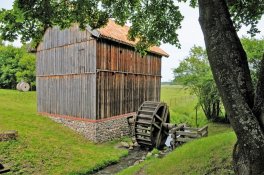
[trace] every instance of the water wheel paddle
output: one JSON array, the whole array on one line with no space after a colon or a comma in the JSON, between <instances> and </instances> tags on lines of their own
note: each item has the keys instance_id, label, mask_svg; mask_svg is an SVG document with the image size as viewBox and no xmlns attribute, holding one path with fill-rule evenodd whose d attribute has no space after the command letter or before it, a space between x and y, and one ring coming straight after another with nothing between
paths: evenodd
<instances>
[{"instance_id":1,"label":"water wheel paddle","mask_svg":"<svg viewBox=\"0 0 264 175\"><path fill-rule=\"evenodd\" d=\"M140 106L135 119L135 134L136 140L140 146L145 146L153 148L162 149L165 145L166 140L169 134L169 130L168 127L164 127L170 122L170 116L168 106L164 103L160 102L146 101Z\"/></svg>"}]
</instances>

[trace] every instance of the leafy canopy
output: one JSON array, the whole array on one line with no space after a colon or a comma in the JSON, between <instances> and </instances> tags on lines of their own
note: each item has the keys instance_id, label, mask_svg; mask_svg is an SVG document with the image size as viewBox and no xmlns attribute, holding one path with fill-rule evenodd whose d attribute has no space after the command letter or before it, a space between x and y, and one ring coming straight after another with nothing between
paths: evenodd
<instances>
[{"instance_id":1,"label":"leafy canopy","mask_svg":"<svg viewBox=\"0 0 264 175\"><path fill-rule=\"evenodd\" d=\"M260 63L262 59L262 55L264 50L264 38L260 39L250 38L243 37L241 40L241 42L245 51L247 54L247 56L250 68L252 78L254 86L256 86L258 77L259 77L260 67Z\"/></svg>"},{"instance_id":2,"label":"leafy canopy","mask_svg":"<svg viewBox=\"0 0 264 175\"><path fill-rule=\"evenodd\" d=\"M33 40L35 44L40 42L45 30L49 27L56 26L63 28L69 27L73 23L79 23L81 28L85 28L88 23L94 29L106 24L109 18L115 19L119 24L123 25L128 21L132 26L128 36L132 40L139 39L138 48L143 49L153 45L159 45L162 43L169 43L180 47L178 36L176 31L181 27L180 24L183 18L179 10L178 4L188 0L15 0L11 10L2 9L0 12L0 35L3 40L15 41L20 35L22 43ZM262 0L227 0L229 5L230 11L238 28L243 24L251 26L250 33L257 33L256 25L263 14L264 6ZM190 5L194 8L197 4L197 0L190 0Z\"/></svg>"},{"instance_id":3,"label":"leafy canopy","mask_svg":"<svg viewBox=\"0 0 264 175\"><path fill-rule=\"evenodd\" d=\"M32 88L32 85L34 89L35 83L35 68L36 70L35 64L36 56L33 54L28 53L24 45L22 48L17 48L10 45L9 46L1 45L0 46L0 88L14 89L19 81L24 81L30 84Z\"/></svg>"}]
</instances>

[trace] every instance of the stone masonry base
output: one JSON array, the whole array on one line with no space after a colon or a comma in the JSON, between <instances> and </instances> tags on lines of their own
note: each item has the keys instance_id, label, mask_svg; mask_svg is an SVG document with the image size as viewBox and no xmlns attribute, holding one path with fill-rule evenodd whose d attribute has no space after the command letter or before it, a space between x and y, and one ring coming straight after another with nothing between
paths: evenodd
<instances>
[{"instance_id":1,"label":"stone masonry base","mask_svg":"<svg viewBox=\"0 0 264 175\"><path fill-rule=\"evenodd\" d=\"M72 117L59 117L55 115L43 114L50 118L54 121L62 124L77 132L85 137L89 140L97 143L111 140L125 136L131 135L132 134L132 130L131 126L129 126L128 122L127 117L134 115L134 113L130 113L123 115L114 117L104 120L89 121L85 120L77 119L77 120Z\"/></svg>"}]
</instances>

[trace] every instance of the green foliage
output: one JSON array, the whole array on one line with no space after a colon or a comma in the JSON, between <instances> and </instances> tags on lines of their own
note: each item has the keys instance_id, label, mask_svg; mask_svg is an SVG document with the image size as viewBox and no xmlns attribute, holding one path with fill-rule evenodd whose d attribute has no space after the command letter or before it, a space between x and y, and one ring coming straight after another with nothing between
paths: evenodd
<instances>
[{"instance_id":1,"label":"green foliage","mask_svg":"<svg viewBox=\"0 0 264 175\"><path fill-rule=\"evenodd\" d=\"M22 55L19 49L11 46L0 46L0 87L3 88L15 88L16 86L17 81L16 80L16 73L19 69L18 62L19 62L19 58L23 56Z\"/></svg>"},{"instance_id":2,"label":"green foliage","mask_svg":"<svg viewBox=\"0 0 264 175\"><path fill-rule=\"evenodd\" d=\"M256 86L258 77L259 76L260 62L262 58L262 56L264 49L264 38L260 39L250 38L243 37L241 40L242 44L244 49L247 54L248 60L250 67L251 74L254 85Z\"/></svg>"},{"instance_id":3,"label":"green foliage","mask_svg":"<svg viewBox=\"0 0 264 175\"><path fill-rule=\"evenodd\" d=\"M154 155L155 154L159 154L159 150L155 148L150 152Z\"/></svg>"},{"instance_id":4,"label":"green foliage","mask_svg":"<svg viewBox=\"0 0 264 175\"><path fill-rule=\"evenodd\" d=\"M35 55L30 53L24 52L22 57L20 59L18 63L19 69L16 74L17 82L21 82L22 81L29 83L32 88L35 89L36 85L36 77L35 73L36 67L36 57ZM23 50L25 51L24 48Z\"/></svg>"},{"instance_id":5,"label":"green foliage","mask_svg":"<svg viewBox=\"0 0 264 175\"><path fill-rule=\"evenodd\" d=\"M25 47L19 48L14 47L9 45L9 46L0 45L0 88L4 88L13 89L15 88L17 83L23 80L24 81L30 83L34 88L35 84L35 59L36 59L34 54L27 53Z\"/></svg>"},{"instance_id":6,"label":"green foliage","mask_svg":"<svg viewBox=\"0 0 264 175\"><path fill-rule=\"evenodd\" d=\"M206 52L202 47L198 46L193 46L189 52L189 56L184 59L184 60L180 62L180 64L178 68L174 70L174 74L175 78L174 81L177 81L182 83L185 85L191 86L198 83L212 79L212 74L210 70L209 63L208 61Z\"/></svg>"},{"instance_id":7,"label":"green foliage","mask_svg":"<svg viewBox=\"0 0 264 175\"><path fill-rule=\"evenodd\" d=\"M36 93L34 92L23 93L12 90L4 90L0 89L0 131L13 130L17 130L19 136L16 141L4 142L0 142L0 157L1 163L6 163L10 164L11 172L8 174L26 174L24 175L33 174L45 175L48 174L85 174L99 168L118 161L120 157L127 154L127 150L115 148L116 141L100 144L91 143L86 139L63 125L55 123L47 117L36 115Z\"/></svg>"},{"instance_id":8,"label":"green foliage","mask_svg":"<svg viewBox=\"0 0 264 175\"><path fill-rule=\"evenodd\" d=\"M0 38L0 46L3 46L4 44L3 40Z\"/></svg>"},{"instance_id":9,"label":"green foliage","mask_svg":"<svg viewBox=\"0 0 264 175\"><path fill-rule=\"evenodd\" d=\"M0 32L2 39L11 41L16 40L20 34L22 42L33 41L34 45L40 42L43 35L46 29L56 25L62 28L68 27L73 23L79 23L81 28L85 28L88 23L94 29L106 24L108 18L112 18L122 25L129 21L132 26L128 37L132 40L139 38L137 48L141 51L152 45L159 45L161 42L173 44L180 47L177 31L180 27L183 17L179 10L178 3L183 2L187 2L187 0L135 0L131 1L123 0L65 0L61 1L53 0L36 0L32 1L20 0L15 0L11 10L2 9L0 12ZM251 0L247 1L241 0L228 0L228 5L235 24L239 28L244 24L251 27L249 33L253 34L258 32L256 25L261 18L264 8L262 0ZM197 7L197 0L189 0L190 7Z\"/></svg>"},{"instance_id":10,"label":"green foliage","mask_svg":"<svg viewBox=\"0 0 264 175\"><path fill-rule=\"evenodd\" d=\"M186 86L190 87L191 91L198 97L198 103L202 108L208 120L215 120L219 118L221 110L220 97L213 78L208 61L206 52L203 48L198 46L195 46L191 48L188 58L187 56L180 64L179 67L174 70L175 79L173 80L177 83L181 83Z\"/></svg>"},{"instance_id":11,"label":"green foliage","mask_svg":"<svg viewBox=\"0 0 264 175\"><path fill-rule=\"evenodd\" d=\"M264 4L263 0L227 0L227 1L229 8L230 13L233 21L236 28L239 29L242 27L242 23L243 24L247 26L250 26L250 28L248 32L252 36L256 35L255 34L260 32L257 28L258 21L260 20L264 13Z\"/></svg>"},{"instance_id":12,"label":"green foliage","mask_svg":"<svg viewBox=\"0 0 264 175\"><path fill-rule=\"evenodd\" d=\"M134 40L138 37L138 49L142 51L148 47L154 45L158 45L162 42L174 44L179 47L179 43L176 30L180 28L180 23L183 18L179 11L179 7L175 4L173 0L165 0L161 1L157 0L137 0L133 1L115 0L80 0L72 1L68 0L62 1L46 1L38 0L34 1L16 0L14 2L13 9L9 10L2 9L0 12L0 21L1 19L0 31L1 37L5 40L14 41L20 34L22 42L26 42L32 39L35 45L40 42L45 30L49 27L57 25L63 28L69 27L73 23L79 23L83 30L88 23L94 29L106 24L109 18L114 18L118 23L122 25L129 21L132 25L129 35L130 39Z\"/></svg>"}]
</instances>

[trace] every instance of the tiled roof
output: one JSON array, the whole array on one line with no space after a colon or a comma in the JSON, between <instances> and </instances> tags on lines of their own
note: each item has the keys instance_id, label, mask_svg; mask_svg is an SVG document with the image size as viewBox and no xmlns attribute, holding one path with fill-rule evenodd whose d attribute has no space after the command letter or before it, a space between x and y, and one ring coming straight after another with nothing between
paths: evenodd
<instances>
[{"instance_id":1,"label":"tiled roof","mask_svg":"<svg viewBox=\"0 0 264 175\"><path fill-rule=\"evenodd\" d=\"M137 44L135 43L137 42L128 40L127 36L129 29L129 27L127 26L121 26L117 24L112 20L109 20L106 26L103 27L97 30L102 38L104 38L118 42L122 43L127 45L134 46ZM169 55L164 51L160 48L156 46L154 46L149 49L149 52L157 54L163 56L168 57Z\"/></svg>"}]
</instances>

